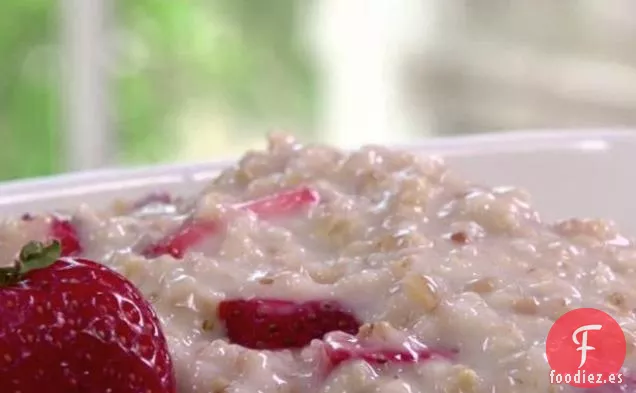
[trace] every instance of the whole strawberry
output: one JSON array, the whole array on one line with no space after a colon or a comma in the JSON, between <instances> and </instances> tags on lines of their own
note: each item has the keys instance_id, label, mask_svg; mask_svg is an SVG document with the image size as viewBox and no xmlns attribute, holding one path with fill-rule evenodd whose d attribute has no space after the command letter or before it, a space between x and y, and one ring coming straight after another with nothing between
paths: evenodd
<instances>
[{"instance_id":1,"label":"whole strawberry","mask_svg":"<svg viewBox=\"0 0 636 393\"><path fill-rule=\"evenodd\" d=\"M165 339L154 311L130 282L105 266L85 259L59 258L61 247L59 241L47 246L34 242L25 246L13 267L0 268L0 391L10 393L106 393L172 393L176 392L174 372Z\"/></svg>"}]
</instances>

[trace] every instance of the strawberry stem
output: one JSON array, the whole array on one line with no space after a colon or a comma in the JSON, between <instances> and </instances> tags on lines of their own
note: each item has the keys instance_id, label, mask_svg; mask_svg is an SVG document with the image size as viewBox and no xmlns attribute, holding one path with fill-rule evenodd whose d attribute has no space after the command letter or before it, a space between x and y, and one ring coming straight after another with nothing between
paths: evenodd
<instances>
[{"instance_id":1,"label":"strawberry stem","mask_svg":"<svg viewBox=\"0 0 636 393\"><path fill-rule=\"evenodd\" d=\"M12 285L18 282L28 273L32 271L45 268L53 264L61 256L61 245L59 241L55 240L48 245L44 245L43 243L34 241L27 243L21 250L18 257L13 266L0 268L0 287Z\"/></svg>"}]
</instances>

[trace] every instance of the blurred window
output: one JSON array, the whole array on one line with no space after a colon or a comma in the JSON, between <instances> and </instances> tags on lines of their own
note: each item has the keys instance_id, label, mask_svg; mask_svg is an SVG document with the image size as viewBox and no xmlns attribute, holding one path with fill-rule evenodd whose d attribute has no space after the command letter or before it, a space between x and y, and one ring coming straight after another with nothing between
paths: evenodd
<instances>
[{"instance_id":1,"label":"blurred window","mask_svg":"<svg viewBox=\"0 0 636 393\"><path fill-rule=\"evenodd\" d=\"M319 140L348 146L362 142L391 143L432 136L519 128L636 126L636 54L631 47L636 34L636 3L630 0L539 0L517 4L502 0L262 0L3 0L0 9L0 181L112 165L135 165L179 161L196 161L241 153L245 149L262 145L264 133L280 127L291 130L307 141Z\"/></svg>"}]
</instances>

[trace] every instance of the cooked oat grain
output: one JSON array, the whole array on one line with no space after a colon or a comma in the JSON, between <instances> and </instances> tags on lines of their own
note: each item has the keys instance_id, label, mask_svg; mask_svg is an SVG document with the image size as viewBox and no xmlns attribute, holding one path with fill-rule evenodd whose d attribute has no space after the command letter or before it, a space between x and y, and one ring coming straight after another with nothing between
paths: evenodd
<instances>
[{"instance_id":1,"label":"cooked oat grain","mask_svg":"<svg viewBox=\"0 0 636 393\"><path fill-rule=\"evenodd\" d=\"M633 307L636 303L636 247L610 223L594 220L570 220L555 224L543 222L524 192L513 188L487 188L464 181L446 167L442 161L380 147L366 147L350 154L324 146L303 146L287 135L272 136L268 150L248 153L236 166L226 169L195 198L140 210L119 201L111 211L97 211L83 205L73 213L72 222L79 229L86 256L100 261L126 275L151 299L162 321L174 360L181 393L329 393L400 392L527 393L567 391L566 387L550 386L548 382L549 368L544 355L545 337L554 320L571 308L592 307L607 311L623 326L629 345L625 372L635 372L634 342L636 323ZM305 301L328 299L347 305L364 324L359 335L388 350L413 345L458 349L454 358L398 364L388 361L379 366L359 360L347 361L332 371L325 368L325 344L317 339L302 350L259 351L226 342L224 330L210 314L223 299L255 297ZM185 252L181 260L168 255L144 259L140 251L178 229L188 217L218 222L218 230ZM241 205L291 188L308 187L320 195L320 202L286 214L264 216ZM25 240L44 236L47 218L26 216L5 220L0 227L0 257L9 262Z\"/></svg>"}]
</instances>

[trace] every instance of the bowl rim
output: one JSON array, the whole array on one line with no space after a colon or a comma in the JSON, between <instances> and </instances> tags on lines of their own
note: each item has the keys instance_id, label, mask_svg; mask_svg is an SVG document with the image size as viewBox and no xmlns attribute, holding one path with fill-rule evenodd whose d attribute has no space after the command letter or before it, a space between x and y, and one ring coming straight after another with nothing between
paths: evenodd
<instances>
[{"instance_id":1,"label":"bowl rim","mask_svg":"<svg viewBox=\"0 0 636 393\"><path fill-rule=\"evenodd\" d=\"M632 143L636 145L636 129L625 127L608 128L566 129L523 129L507 131L495 131L465 135L437 136L407 144L388 145L392 148L443 156L505 153L538 150L559 150L570 149L581 150L591 143L600 143L605 146L620 143ZM224 157L212 160L126 167L113 167L66 173L0 182L0 195L17 194L36 191L43 188L76 187L85 184L96 184L110 182L119 182L123 188L129 182L151 184L171 183L183 181L196 181L208 178L236 161L237 157Z\"/></svg>"}]
</instances>

